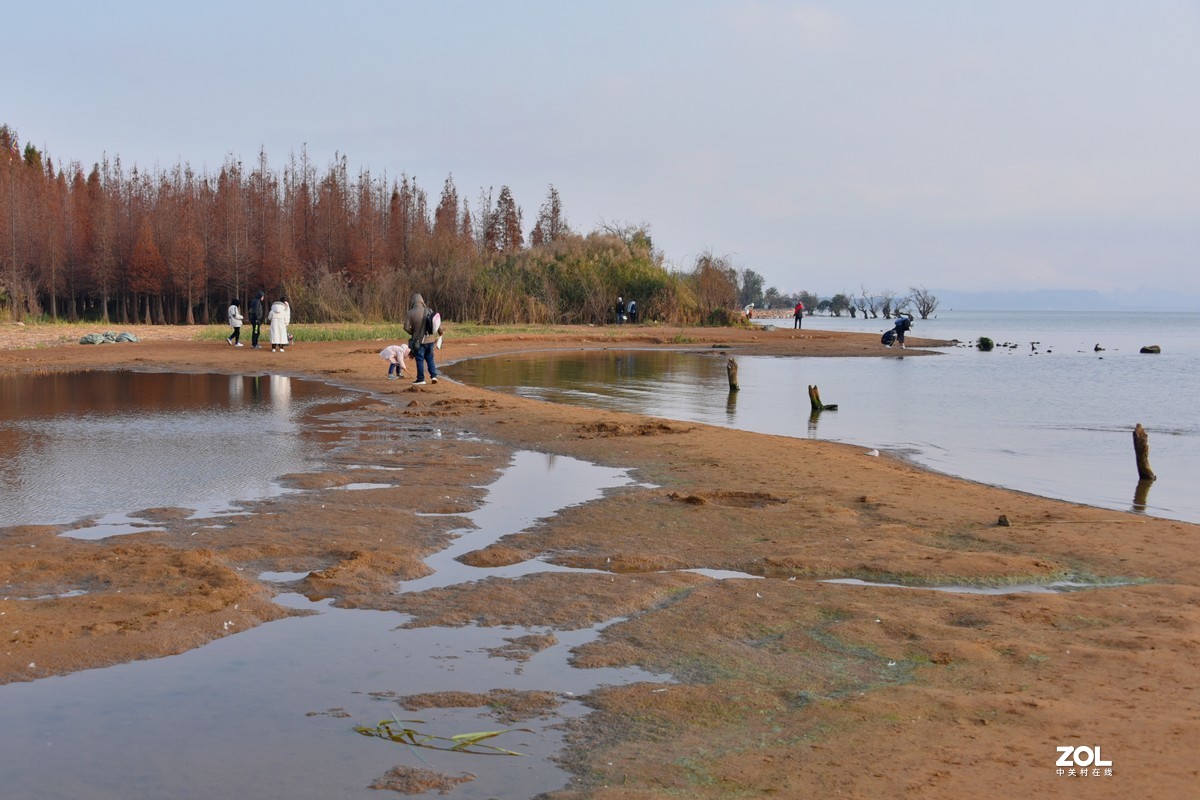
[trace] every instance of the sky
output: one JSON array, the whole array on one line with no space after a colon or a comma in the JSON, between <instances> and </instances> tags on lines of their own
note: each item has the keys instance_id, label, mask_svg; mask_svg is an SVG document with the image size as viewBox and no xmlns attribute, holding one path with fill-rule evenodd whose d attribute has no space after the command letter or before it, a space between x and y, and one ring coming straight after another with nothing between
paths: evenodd
<instances>
[{"instance_id":1,"label":"sky","mask_svg":"<svg viewBox=\"0 0 1200 800\"><path fill-rule=\"evenodd\" d=\"M0 121L62 164L119 157L125 168L218 170L228 157L255 164L261 150L276 171L304 150L319 170L344 155L352 171L392 180L407 174L435 200L448 176L474 208L481 193L508 185L524 215L527 233L553 184L572 228L585 233L607 225L646 225L669 267L688 271L705 251L756 272L783 293L932 290L953 292L1065 290L1200 297L1200 0L851 0L804 2L693 0L368 0L188 3L42 0L7 4L0 41L6 75L0 90Z\"/></svg>"}]
</instances>

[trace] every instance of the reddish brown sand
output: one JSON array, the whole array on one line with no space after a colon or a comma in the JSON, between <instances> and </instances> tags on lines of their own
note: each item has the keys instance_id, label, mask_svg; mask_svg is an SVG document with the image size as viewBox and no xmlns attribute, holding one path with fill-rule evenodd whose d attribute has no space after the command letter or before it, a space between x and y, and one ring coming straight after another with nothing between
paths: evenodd
<instances>
[{"instance_id":1,"label":"reddish brown sand","mask_svg":"<svg viewBox=\"0 0 1200 800\"><path fill-rule=\"evenodd\" d=\"M1195 525L1067 504L932 474L893 459L865 457L861 448L542 404L447 382L420 388L384 380L376 342L300 343L283 355L194 340L194 328L130 328L142 343L80 347L78 336L98 329L1 327L0 374L120 367L239 373L273 371L375 390L370 412L401 425L431 421L479 435L430 441L399 438L387 457L410 465L401 485L352 493L323 491L351 480L336 468L289 478L310 491L257 503L218 537L192 536L204 524L173 508L154 511L166 531L91 541L60 537L55 526L15 527L0 532L0 597L37 597L85 587L85 595L35 601L1 600L0 683L175 653L289 613L271 602L272 588L251 578L259 570L307 571L301 590L359 608L403 609L425 625L533 625L575 628L620 616L629 617L577 652L577 666L638 665L674 676L678 683L608 687L587 698L594 712L574 727L564 761L577 777L557 798L697 797L1186 798L1200 796L1200 588L1200 529ZM470 556L471 564L502 564L537 556L606 573L546 573L514 581L488 581L407 595L395 593L396 581L423 575L422 557L442 547L461 520L421 512L469 512L480 500L479 486L518 449L534 449L632 469L644 483L576 508ZM441 360L540 348L727 344L735 354L896 356L872 336L812 332L627 328L564 328L552 334L448 338ZM915 584L1044 582L1068 575L1134 579L1136 584L1059 594L979 595L820 583L819 577L848 577ZM1100 746L1113 774L1057 774L1058 746ZM718 581L676 568L731 569L767 577ZM431 447L439 447L438 466L412 467ZM393 779L444 788L420 775Z\"/></svg>"}]
</instances>

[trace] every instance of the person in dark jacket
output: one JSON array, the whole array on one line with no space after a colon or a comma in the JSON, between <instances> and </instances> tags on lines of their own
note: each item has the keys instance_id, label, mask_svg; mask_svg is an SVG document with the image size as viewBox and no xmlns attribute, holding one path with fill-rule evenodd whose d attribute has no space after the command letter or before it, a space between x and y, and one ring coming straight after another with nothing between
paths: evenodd
<instances>
[{"instance_id":1,"label":"person in dark jacket","mask_svg":"<svg viewBox=\"0 0 1200 800\"><path fill-rule=\"evenodd\" d=\"M913 322L913 317L909 315L899 317L893 327L894 338L898 343L901 349L905 349L905 333L911 329ZM890 348L893 344L889 343L885 345Z\"/></svg>"},{"instance_id":2,"label":"person in dark jacket","mask_svg":"<svg viewBox=\"0 0 1200 800\"><path fill-rule=\"evenodd\" d=\"M252 342L252 349L260 349L259 341L261 325L265 318L266 311L264 304L265 292L259 291L255 297L251 302L249 309L249 321L251 328Z\"/></svg>"},{"instance_id":3,"label":"person in dark jacket","mask_svg":"<svg viewBox=\"0 0 1200 800\"><path fill-rule=\"evenodd\" d=\"M403 327L411 336L409 346L416 364L417 375L413 385L421 386L426 384L425 370L428 366L429 383L437 384L438 379L434 356L434 345L438 341L439 331L426 332L426 317L433 313L427 306L421 294L413 293L410 299L410 305Z\"/></svg>"}]
</instances>

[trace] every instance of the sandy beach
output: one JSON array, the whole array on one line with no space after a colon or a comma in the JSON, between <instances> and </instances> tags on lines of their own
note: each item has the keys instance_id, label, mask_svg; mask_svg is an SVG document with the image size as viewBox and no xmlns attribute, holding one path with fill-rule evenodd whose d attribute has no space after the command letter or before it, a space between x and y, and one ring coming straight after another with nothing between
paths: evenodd
<instances>
[{"instance_id":1,"label":"sandy beach","mask_svg":"<svg viewBox=\"0 0 1200 800\"><path fill-rule=\"evenodd\" d=\"M196 535L204 524L179 508L146 509L163 530L90 541L61 537L61 526L25 526L0 529L0 684L176 653L292 613L272 601L274 586L253 579L256 569L306 572L297 590L348 607L405 611L420 625L540 625L570 630L626 616L576 653L577 667L636 665L674 677L673 684L606 687L586 699L593 712L573 727L562 759L575 778L555 798L775 797L1070 798L1194 798L1200 785L1195 749L1200 740L1200 528L1189 524L1050 500L926 472L897 459L869 457L858 447L539 403L446 381L423 387L385 380L379 342L303 342L280 355L196 339L195 328L124 326L140 343L78 346L78 337L101 326L0 326L0 376L117 368L241 374L272 372L371 391L361 411L372 425L400 429L425 422L473 432L471 437L398 438L386 457L363 444L357 462L406 465L403 482L365 493L332 491L367 474L330 468L284 478L303 492L260 501L219 535ZM456 519L479 503L479 486L518 450L537 450L630 470L639 481L465 557L472 564L509 564L536 557L596 573L544 573L402 594L394 586L425 574L423 557L445 546ZM883 350L874 334L637 326L555 328L553 333L455 337L452 328L438 361L551 348L683 347L747 355L921 357L920 347L941 344L910 336L909 351ZM1072 592L981 594L910 587L1046 583L1070 577L1096 586ZM735 570L762 578L719 580L681 569ZM905 584L908 589L828 583L837 578ZM1111 766L1087 765L1081 748L1100 748ZM1059 768L1060 748L1069 746L1081 762ZM82 596L22 601L79 588Z\"/></svg>"}]
</instances>

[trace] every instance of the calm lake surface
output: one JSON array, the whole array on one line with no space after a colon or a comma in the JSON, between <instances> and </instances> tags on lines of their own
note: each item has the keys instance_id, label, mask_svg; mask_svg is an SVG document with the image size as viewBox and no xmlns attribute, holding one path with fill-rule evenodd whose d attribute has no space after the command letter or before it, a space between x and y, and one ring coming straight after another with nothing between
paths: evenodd
<instances>
[{"instance_id":1,"label":"calm lake surface","mask_svg":"<svg viewBox=\"0 0 1200 800\"><path fill-rule=\"evenodd\" d=\"M150 507L182 507L208 512L233 509L233 502L258 499L280 493L277 476L309 469L321 453L317 434L301 420L319 403L348 402L356 396L321 383L276 375L242 376L116 371L0 377L0 525L72 523L85 517L117 517Z\"/></svg>"},{"instance_id":2,"label":"calm lake surface","mask_svg":"<svg viewBox=\"0 0 1200 800\"><path fill-rule=\"evenodd\" d=\"M726 354L718 350L672 352L621 350L518 354L455 363L446 368L447 375L461 381L542 400L727 426L750 431L843 442L901 454L931 469L985 483L1096 506L1200 523L1200 493L1194 485L1200 462L1200 313L1154 313L942 312L934 320L916 320L911 336L974 342L983 335L995 340L998 348L987 353L968 346L940 348L937 356L890 358L812 358L738 357L740 393L729 395L725 370ZM1131 430L1140 422L1150 434L1150 462L1159 479L1139 498ZM885 320L860 320L806 317L804 328L879 333L891 325ZM809 384L819 385L823 401L840 407L812 418L806 393ZM759 323L780 326L763 336L792 336L791 319ZM1140 354L1140 347L1159 344L1161 355Z\"/></svg>"}]
</instances>

